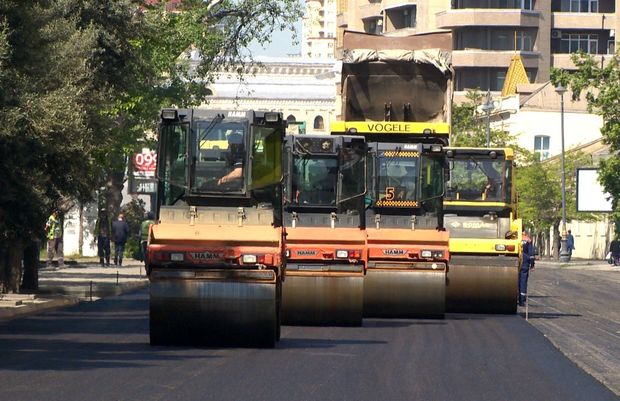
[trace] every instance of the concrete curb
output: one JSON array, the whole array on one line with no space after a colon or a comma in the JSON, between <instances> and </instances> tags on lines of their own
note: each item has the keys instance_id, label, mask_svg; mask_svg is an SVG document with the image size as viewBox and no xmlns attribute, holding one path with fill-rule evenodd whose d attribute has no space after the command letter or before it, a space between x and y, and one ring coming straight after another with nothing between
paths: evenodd
<instances>
[{"instance_id":1,"label":"concrete curb","mask_svg":"<svg viewBox=\"0 0 620 401\"><path fill-rule=\"evenodd\" d=\"M96 298L101 298L120 295L124 293L146 287L148 284L148 280L144 280L138 281L117 284L92 282L92 295L90 285L87 283L78 283L71 285L47 285L38 293L42 295L49 294L58 294L77 298L83 300L89 300L91 297Z\"/></svg>"},{"instance_id":2,"label":"concrete curb","mask_svg":"<svg viewBox=\"0 0 620 401\"><path fill-rule=\"evenodd\" d=\"M77 298L59 295L52 298L36 298L38 302L30 303L26 303L19 306L7 308L0 308L0 322L8 321L16 318L29 316L52 310L59 309L77 304L81 301Z\"/></svg>"},{"instance_id":3,"label":"concrete curb","mask_svg":"<svg viewBox=\"0 0 620 401\"><path fill-rule=\"evenodd\" d=\"M65 267L61 268L55 267L51 269L40 267L38 280L39 288L36 292L28 294L5 294L4 298L7 302L0 303L0 322L11 320L16 318L38 314L46 311L68 307L83 302L96 301L102 298L117 296L149 286L149 280L144 274L144 269L142 263L128 258L125 265L111 268L99 266L98 260L65 260Z\"/></svg>"}]
</instances>

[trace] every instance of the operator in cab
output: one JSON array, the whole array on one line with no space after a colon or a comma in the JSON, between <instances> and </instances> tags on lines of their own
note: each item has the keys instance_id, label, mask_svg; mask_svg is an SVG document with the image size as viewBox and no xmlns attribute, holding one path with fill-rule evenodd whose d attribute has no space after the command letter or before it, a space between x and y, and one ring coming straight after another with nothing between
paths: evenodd
<instances>
[{"instance_id":1,"label":"operator in cab","mask_svg":"<svg viewBox=\"0 0 620 401\"><path fill-rule=\"evenodd\" d=\"M243 134L235 132L229 134L227 138L228 142L228 164L230 169L228 173L218 179L218 185L239 183L240 186L243 175L244 151Z\"/></svg>"}]
</instances>

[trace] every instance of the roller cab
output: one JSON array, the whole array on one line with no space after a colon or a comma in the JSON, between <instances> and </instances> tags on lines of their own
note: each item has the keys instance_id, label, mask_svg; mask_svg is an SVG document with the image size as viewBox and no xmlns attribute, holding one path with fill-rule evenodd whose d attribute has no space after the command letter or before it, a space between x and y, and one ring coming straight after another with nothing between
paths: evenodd
<instances>
[{"instance_id":1,"label":"roller cab","mask_svg":"<svg viewBox=\"0 0 620 401\"><path fill-rule=\"evenodd\" d=\"M363 278L366 270L367 254L365 250L365 236L363 228L364 208L364 195L366 191L366 145L363 138L350 136L291 135L286 138L284 217L286 236L287 275L283 287L282 323L296 325L334 325L361 326L363 310Z\"/></svg>"},{"instance_id":2,"label":"roller cab","mask_svg":"<svg viewBox=\"0 0 620 401\"><path fill-rule=\"evenodd\" d=\"M446 227L450 233L451 268L448 273L447 300L448 311L455 312L496 313L515 313L518 293L518 273L522 226L521 220L516 217L516 197L513 182L513 150L508 148L445 148L449 169L449 179L444 203Z\"/></svg>"},{"instance_id":3,"label":"roller cab","mask_svg":"<svg viewBox=\"0 0 620 401\"><path fill-rule=\"evenodd\" d=\"M152 345L184 344L274 346L280 331L281 286L284 273L284 249L281 202L282 196L282 152L285 124L280 113L199 110L195 109L164 109L162 113L159 133L158 156L158 222L151 227L148 245L147 270L150 281L150 341Z\"/></svg>"}]
</instances>

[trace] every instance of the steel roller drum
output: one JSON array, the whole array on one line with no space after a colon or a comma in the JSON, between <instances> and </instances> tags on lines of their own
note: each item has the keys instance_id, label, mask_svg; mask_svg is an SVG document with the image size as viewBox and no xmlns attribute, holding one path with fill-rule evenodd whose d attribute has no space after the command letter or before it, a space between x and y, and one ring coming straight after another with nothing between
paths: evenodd
<instances>
[{"instance_id":1,"label":"steel roller drum","mask_svg":"<svg viewBox=\"0 0 620 401\"><path fill-rule=\"evenodd\" d=\"M493 256L474 256L452 255L448 276L446 291L447 312L490 313L515 314L517 308L518 286L518 259Z\"/></svg>"},{"instance_id":2,"label":"steel roller drum","mask_svg":"<svg viewBox=\"0 0 620 401\"><path fill-rule=\"evenodd\" d=\"M446 278L445 269L434 270L394 269L369 269L364 280L364 317L371 317L409 318L426 317L443 317L445 310L445 298Z\"/></svg>"},{"instance_id":3,"label":"steel roller drum","mask_svg":"<svg viewBox=\"0 0 620 401\"><path fill-rule=\"evenodd\" d=\"M358 326L362 325L363 309L363 278L362 274L355 276L318 275L295 275L288 272L283 284L282 297L282 324L295 325L322 325L345 326Z\"/></svg>"},{"instance_id":4,"label":"steel roller drum","mask_svg":"<svg viewBox=\"0 0 620 401\"><path fill-rule=\"evenodd\" d=\"M151 345L191 344L208 345L248 345L266 347L274 347L278 332L276 289L276 284L263 282L236 282L193 279L189 280L175 279L154 279L150 283L150 333Z\"/></svg>"}]
</instances>

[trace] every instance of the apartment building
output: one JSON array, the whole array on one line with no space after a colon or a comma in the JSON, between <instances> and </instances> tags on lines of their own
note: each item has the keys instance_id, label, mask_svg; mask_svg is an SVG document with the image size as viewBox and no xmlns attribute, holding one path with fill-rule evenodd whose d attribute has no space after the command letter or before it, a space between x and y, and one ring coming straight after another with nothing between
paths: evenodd
<instances>
[{"instance_id":1,"label":"apartment building","mask_svg":"<svg viewBox=\"0 0 620 401\"><path fill-rule=\"evenodd\" d=\"M386 0L339 0L337 13L338 39L345 29L388 35L403 35L440 30L451 30L453 34L453 64L456 72L455 89L460 92L470 88L495 91L501 91L511 58L516 53L520 53L531 83L541 83L549 80L551 68L574 69L569 54L580 50L594 55L599 62L603 63L615 52L618 39L616 33L620 27L620 0Z\"/></svg>"},{"instance_id":2,"label":"apartment building","mask_svg":"<svg viewBox=\"0 0 620 401\"><path fill-rule=\"evenodd\" d=\"M305 58L322 59L333 59L336 54L336 34L337 30L336 21L337 9L336 4L336 0L307 0L303 20L302 29L301 56Z\"/></svg>"}]
</instances>

